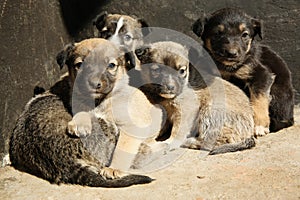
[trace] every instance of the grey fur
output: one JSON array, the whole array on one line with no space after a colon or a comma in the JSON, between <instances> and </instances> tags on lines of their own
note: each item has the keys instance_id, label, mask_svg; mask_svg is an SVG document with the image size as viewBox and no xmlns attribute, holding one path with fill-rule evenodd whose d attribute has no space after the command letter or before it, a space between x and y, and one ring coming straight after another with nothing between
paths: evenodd
<instances>
[{"instance_id":1,"label":"grey fur","mask_svg":"<svg viewBox=\"0 0 300 200\"><path fill-rule=\"evenodd\" d=\"M67 133L67 123L72 120L72 116L70 112L70 103L74 79L72 75L76 75L74 64L74 59L71 63L70 58L79 57L83 58L94 48L101 45L110 47L108 42L102 39L90 39L77 44L73 49L68 49L64 63L69 61L68 65L69 69L69 75L65 77L56 84L48 91L33 98L28 102L18 120L11 136L9 153L12 164L15 168L32 174L57 184L65 183L85 185L95 187L124 187L136 184L150 183L152 179L146 176L138 175L129 175L123 174L119 178L111 177L108 172L116 173L108 168L119 134L118 130L113 123L110 123L102 119L92 119L92 133L85 138L81 138L73 137Z\"/></svg>"}]
</instances>

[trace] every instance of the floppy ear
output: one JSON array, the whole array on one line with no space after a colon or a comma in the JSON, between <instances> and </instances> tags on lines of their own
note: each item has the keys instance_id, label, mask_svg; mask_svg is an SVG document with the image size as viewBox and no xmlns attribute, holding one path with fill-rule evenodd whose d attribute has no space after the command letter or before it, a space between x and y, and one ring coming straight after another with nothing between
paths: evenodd
<instances>
[{"instance_id":1,"label":"floppy ear","mask_svg":"<svg viewBox=\"0 0 300 200\"><path fill-rule=\"evenodd\" d=\"M127 51L129 52L126 52L124 56L125 56L126 66L127 70L129 70L135 68L136 64L136 62L134 54L132 51Z\"/></svg>"},{"instance_id":2,"label":"floppy ear","mask_svg":"<svg viewBox=\"0 0 300 200\"><path fill-rule=\"evenodd\" d=\"M204 26L203 20L200 18L194 22L192 26L192 29L195 34L199 37L201 37L203 32Z\"/></svg>"},{"instance_id":3,"label":"floppy ear","mask_svg":"<svg viewBox=\"0 0 300 200\"><path fill-rule=\"evenodd\" d=\"M135 52L136 56L140 59L144 57L145 55L146 57L146 53L147 55L150 49L150 46L143 46L141 47L140 48L135 50Z\"/></svg>"},{"instance_id":4,"label":"floppy ear","mask_svg":"<svg viewBox=\"0 0 300 200\"><path fill-rule=\"evenodd\" d=\"M102 31L103 27L104 29L105 21L108 15L107 11L105 11L101 13L93 20L93 25L97 27L96 28L100 31Z\"/></svg>"},{"instance_id":5,"label":"floppy ear","mask_svg":"<svg viewBox=\"0 0 300 200\"><path fill-rule=\"evenodd\" d=\"M74 43L70 43L72 44L67 44L64 48L64 49L59 52L56 57L57 64L61 67L60 68L61 70L66 63L68 59L68 57L71 51L73 51L74 47L75 47Z\"/></svg>"},{"instance_id":6,"label":"floppy ear","mask_svg":"<svg viewBox=\"0 0 300 200\"><path fill-rule=\"evenodd\" d=\"M143 19L137 19L140 24L141 24L142 32L143 36L144 36L148 35L151 31L150 32L149 24Z\"/></svg>"},{"instance_id":7,"label":"floppy ear","mask_svg":"<svg viewBox=\"0 0 300 200\"><path fill-rule=\"evenodd\" d=\"M262 34L262 21L254 18L250 20L252 21L251 22L253 27L254 33L253 38L257 35L261 38L259 39L263 39Z\"/></svg>"}]
</instances>

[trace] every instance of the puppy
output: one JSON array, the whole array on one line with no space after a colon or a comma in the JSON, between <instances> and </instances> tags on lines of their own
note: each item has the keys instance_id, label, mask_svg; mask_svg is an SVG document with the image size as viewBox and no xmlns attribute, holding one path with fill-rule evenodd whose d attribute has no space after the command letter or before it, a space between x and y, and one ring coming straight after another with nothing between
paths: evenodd
<instances>
[{"instance_id":1,"label":"puppy","mask_svg":"<svg viewBox=\"0 0 300 200\"><path fill-rule=\"evenodd\" d=\"M99 32L99 37L107 39L119 46L125 46L128 50L133 51L137 48L143 44L143 37L149 33L149 30L147 29L148 25L143 19L139 19L134 16L123 15L115 14L109 14L105 12L96 17L93 23L96 27Z\"/></svg>"},{"instance_id":2,"label":"puppy","mask_svg":"<svg viewBox=\"0 0 300 200\"><path fill-rule=\"evenodd\" d=\"M82 62L95 48L100 49L103 53L98 59L106 61L105 65L107 67L103 74L110 73L111 69L109 64L112 59L115 64L122 66L127 62L125 57L120 57L114 45L103 39L89 39L81 42L69 45L57 55L57 63L62 67L66 64L70 72L54 85L51 89L31 99L27 104L23 112L17 121L10 140L10 147L9 151L11 163L15 168L32 174L57 184L64 183L77 184L95 187L123 187L135 184L149 183L153 180L147 176L135 175L127 175L119 171L108 167L118 138L119 132L115 125L103 119L92 120L92 133L87 137L80 139L67 134L68 122L72 120L71 110L73 91L75 80L77 73L86 70L98 71L94 68L82 69ZM104 92L94 88L91 91L91 95L94 99L98 99ZM91 86L95 86L95 82L91 81Z\"/></svg>"},{"instance_id":3,"label":"puppy","mask_svg":"<svg viewBox=\"0 0 300 200\"><path fill-rule=\"evenodd\" d=\"M285 62L274 52L268 47L260 44L255 40L255 36L262 38L262 25L260 21L249 16L242 11L237 9L226 8L214 12L211 16L204 20L198 19L192 26L193 32L203 40L205 49L210 53L220 71L223 78L237 85L245 91L250 97L254 112L257 135L263 135L269 132L269 128L273 132L292 125L294 122L293 115L294 97L291 79L291 74ZM271 77L275 74L275 79Z\"/></svg>"},{"instance_id":4,"label":"puppy","mask_svg":"<svg viewBox=\"0 0 300 200\"><path fill-rule=\"evenodd\" d=\"M189 87L189 67L188 50L181 45L173 42L158 42L137 50L136 53L141 62L142 78L146 84L140 89L145 93L152 103L161 105L165 109L167 117L167 127L163 128L161 134L167 134L168 130L171 129L169 138L163 142L169 144L171 149L181 146L196 149L205 149L210 151L210 154L215 154L246 149L255 146L255 142L253 138L254 130L253 112L247 97L239 88L222 79L212 76L207 86L203 85L196 90Z\"/></svg>"},{"instance_id":5,"label":"puppy","mask_svg":"<svg viewBox=\"0 0 300 200\"><path fill-rule=\"evenodd\" d=\"M90 95L93 99L97 99L96 107L87 111L83 111L80 107L80 112L76 113L72 120L68 125L68 129L70 133L79 137L85 137L91 134L93 130L92 123L93 118L101 119L110 124L115 124L120 133L116 147L114 151L110 167L125 170L132 168L138 168L137 164L142 165L142 156L138 155L140 151L145 152L143 148L151 148L147 152L156 151L156 148L161 148L168 147L164 144L154 141L161 129L163 116L161 109L152 105L144 94L136 88L129 85L129 78L125 65L128 63L134 64L132 60L133 56L131 52L126 53L127 58L127 62L122 62L115 59L116 55L110 56L108 54L113 48L110 47L110 50L104 49L106 51L96 49L87 56L82 64L82 71L76 76L77 81L74 85L73 92L78 95L72 98L74 103L76 97L80 102L87 102L86 97Z\"/></svg>"}]
</instances>

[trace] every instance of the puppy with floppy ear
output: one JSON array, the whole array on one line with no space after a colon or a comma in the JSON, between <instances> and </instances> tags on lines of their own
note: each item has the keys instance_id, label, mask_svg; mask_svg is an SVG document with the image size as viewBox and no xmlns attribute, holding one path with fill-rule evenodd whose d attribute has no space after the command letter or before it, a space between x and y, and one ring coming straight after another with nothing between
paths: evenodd
<instances>
[{"instance_id":1,"label":"puppy with floppy ear","mask_svg":"<svg viewBox=\"0 0 300 200\"><path fill-rule=\"evenodd\" d=\"M96 38L86 40L68 46L58 54L57 61L62 67L65 63L68 67L70 76L65 76L50 90L38 95L30 100L18 120L11 136L9 153L11 162L15 168L32 174L57 184L64 183L85 185L95 187L124 187L136 184L150 183L152 179L146 176L138 175L129 175L114 169L108 167L118 138L119 132L114 123L110 123L104 119L98 118L98 120L92 119L92 129L91 134L84 138L75 138L71 135L66 133L68 128L68 123L72 120L72 116L70 112L71 99L73 88L76 76L87 70L100 74L110 73L114 71L109 64L112 60L122 66L127 63L126 58L122 57L119 60L118 50L113 44L103 39ZM97 68L100 65L87 65L83 66L82 63L96 48L104 54L99 55L100 59L105 60L107 64L104 71L100 72ZM88 85L82 87L90 89L90 97L97 99L106 94L103 90L95 87L95 79L89 79ZM66 89L65 94L62 90Z\"/></svg>"},{"instance_id":2,"label":"puppy with floppy ear","mask_svg":"<svg viewBox=\"0 0 300 200\"><path fill-rule=\"evenodd\" d=\"M93 23L96 27L99 32L99 37L107 39L113 42L119 46L124 46L130 51L134 51L135 49L143 44L143 37L149 33L148 25L145 21L134 16L123 15L117 14L108 14L107 12L103 12L97 16Z\"/></svg>"},{"instance_id":3,"label":"puppy with floppy ear","mask_svg":"<svg viewBox=\"0 0 300 200\"><path fill-rule=\"evenodd\" d=\"M237 85L249 95L255 113L256 135L263 135L269 132L269 126L271 131L276 131L294 124L293 115L294 97L290 71L284 61L268 47L260 44L254 39L257 35L262 39L262 28L261 21L246 15L242 10L226 8L215 12L203 22L200 18L194 23L192 28L195 34L203 39L205 49L211 54L220 71L223 78Z\"/></svg>"},{"instance_id":4,"label":"puppy with floppy ear","mask_svg":"<svg viewBox=\"0 0 300 200\"><path fill-rule=\"evenodd\" d=\"M167 120L166 126L162 130L161 135L168 134L168 130L171 130L169 138L163 142L169 144L171 149L179 146L196 149L205 149L210 151L210 154L215 154L241 150L250 148L255 146L254 135L254 129L253 112L248 98L240 89L228 82L217 77L206 77L207 85L202 85L195 90L189 86L189 67L188 50L181 45L173 42L158 42L137 50L136 53L141 62L141 74L145 84L141 89L145 93L152 103L161 105L166 110Z\"/></svg>"},{"instance_id":5,"label":"puppy with floppy ear","mask_svg":"<svg viewBox=\"0 0 300 200\"><path fill-rule=\"evenodd\" d=\"M93 133L92 121L94 118L103 120L110 124L115 124L117 130L119 130L119 137L111 161L110 168L115 168L123 170L127 170L131 167L138 168L137 164L142 165L142 156L138 155L140 151L145 152L142 148L147 148L148 155L157 150L162 150L168 146L155 141L162 125L163 114L161 109L152 105L144 94L136 88L129 85L129 77L127 73L127 69L126 64L131 64L133 68L135 63L133 59L134 55L130 52L126 52L116 51L116 46L107 49L101 48L99 51L97 47L85 58L80 67L82 70L77 71L76 81L73 87L73 107L77 97L80 102L87 102L86 97L90 96L97 100L96 107L85 110L79 110L68 124L68 131L73 135L80 137L86 137ZM118 54L126 54L119 57L126 59L116 58ZM74 92L76 95L74 98Z\"/></svg>"}]
</instances>

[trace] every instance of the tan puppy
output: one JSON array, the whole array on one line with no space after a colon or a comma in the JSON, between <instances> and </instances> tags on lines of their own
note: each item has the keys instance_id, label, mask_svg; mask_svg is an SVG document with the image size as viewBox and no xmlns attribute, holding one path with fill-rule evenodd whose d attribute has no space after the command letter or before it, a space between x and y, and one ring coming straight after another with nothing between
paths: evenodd
<instances>
[{"instance_id":1,"label":"tan puppy","mask_svg":"<svg viewBox=\"0 0 300 200\"><path fill-rule=\"evenodd\" d=\"M90 96L96 100L95 108L88 110L80 110L68 124L69 132L79 137L85 137L92 133L92 122L93 118L102 119L108 123L115 124L120 133L115 151L113 155L110 167L125 170L130 168L140 149L141 143L146 143L147 147L155 148L165 148L166 144L159 144L155 140L161 128L163 118L161 109L152 105L144 94L138 89L129 85L129 78L126 69L126 64L131 62L134 55L130 53L126 53L127 62L115 58L122 53L111 46L107 49L95 49L86 57L82 63L82 71L77 75L77 79L74 85L74 92L79 102L75 104L82 108L82 102L87 102L87 96ZM73 102L76 101L73 93ZM101 69L100 66L106 66Z\"/></svg>"},{"instance_id":2,"label":"tan puppy","mask_svg":"<svg viewBox=\"0 0 300 200\"><path fill-rule=\"evenodd\" d=\"M89 39L81 42L69 45L57 55L57 61L62 68L66 64L69 70L69 75L65 76L48 91L33 98L27 104L23 112L17 122L10 140L10 148L9 152L12 165L17 169L27 172L57 184L64 183L85 185L95 187L123 187L135 184L149 183L153 180L147 176L137 175L127 175L117 170L108 167L118 138L119 132L115 124L99 118L98 120L92 119L92 133L83 139L75 138L67 134L68 122L72 120L71 109L72 101L71 97L76 97L82 92L90 91L89 95L85 95L98 103L102 96L110 90L105 91L99 88L93 89L97 85L95 79L89 79L92 78L81 75L90 70L97 74L114 73L114 67L107 64L112 63L125 68L124 64L129 62L124 56L120 56L117 48L109 42L103 39ZM104 54L99 57L100 61L104 59L106 64L101 72L99 66L83 65L83 61L96 49ZM90 81L87 85L75 84L79 81L75 78L78 76ZM87 108L91 107L91 104L86 106L85 101L81 101L83 107ZM92 90L79 90L84 88ZM73 89L77 94L74 96Z\"/></svg>"},{"instance_id":3,"label":"tan puppy","mask_svg":"<svg viewBox=\"0 0 300 200\"><path fill-rule=\"evenodd\" d=\"M222 153L241 150L253 147L256 144L253 138L254 130L253 112L247 97L240 89L226 81L217 77L211 77L210 81L205 85L196 90L189 87L189 69L188 50L179 44L172 42L158 42L138 50L137 49L136 53L142 64L142 77L145 82L142 90L153 103L162 105L165 109L167 113L167 125L172 126L170 136L165 142L171 145L171 148L176 148L181 145L185 147L197 149L207 149L212 154ZM170 129L170 127L165 127L160 134L168 134L166 130Z\"/></svg>"}]
</instances>

